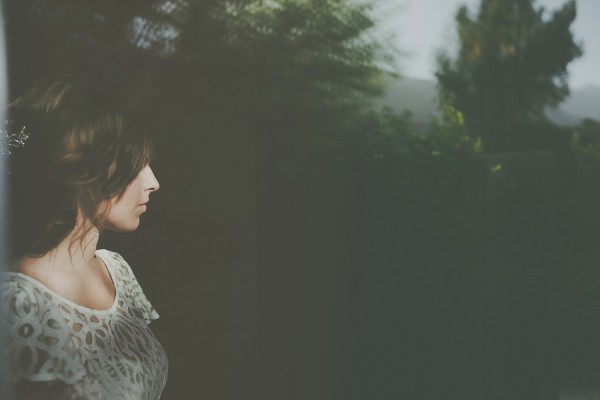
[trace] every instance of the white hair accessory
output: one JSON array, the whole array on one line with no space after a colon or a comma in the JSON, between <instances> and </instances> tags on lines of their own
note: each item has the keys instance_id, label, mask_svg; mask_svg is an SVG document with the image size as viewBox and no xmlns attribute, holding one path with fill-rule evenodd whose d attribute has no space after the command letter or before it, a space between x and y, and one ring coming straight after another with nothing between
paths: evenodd
<instances>
[{"instance_id":1,"label":"white hair accessory","mask_svg":"<svg viewBox=\"0 0 600 400\"><path fill-rule=\"evenodd\" d=\"M13 121L6 120L4 129L0 129L0 156L7 156L11 154L14 149L19 148L24 146L26 142L30 135L26 132L26 126L22 126L16 133L13 127L14 123Z\"/></svg>"}]
</instances>

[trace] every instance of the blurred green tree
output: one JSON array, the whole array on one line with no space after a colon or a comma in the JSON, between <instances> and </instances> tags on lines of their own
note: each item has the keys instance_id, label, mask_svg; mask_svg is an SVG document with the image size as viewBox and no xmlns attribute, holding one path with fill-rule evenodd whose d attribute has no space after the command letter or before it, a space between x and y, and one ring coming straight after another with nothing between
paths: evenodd
<instances>
[{"instance_id":1,"label":"blurred green tree","mask_svg":"<svg viewBox=\"0 0 600 400\"><path fill-rule=\"evenodd\" d=\"M8 54L11 92L14 97L34 83L63 74L104 81L107 88L127 97L126 101L150 115L160 116L158 124L163 128L176 119L183 126L187 120L196 125L219 119L230 122L246 118L272 125L267 129L313 133L333 133L359 110L366 111L370 99L381 92L381 66L392 59L368 32L375 22L370 15L370 1L358 2L325 0L225 0L164 0L84 1L10 0L4 3L8 36Z\"/></svg>"},{"instance_id":2,"label":"blurred green tree","mask_svg":"<svg viewBox=\"0 0 600 400\"><path fill-rule=\"evenodd\" d=\"M442 101L450 103L464 114L466 124L469 130L481 136L486 150L491 152L517 150L522 146L521 140L525 132L537 121L545 121L545 107L558 105L569 93L567 65L582 54L581 46L575 42L570 27L576 16L576 0L570 0L548 18L543 7L535 7L535 0L482 0L476 17L471 16L466 6L461 7L456 16L456 26L460 47L455 57L445 52L438 57L437 77Z\"/></svg>"},{"instance_id":3,"label":"blurred green tree","mask_svg":"<svg viewBox=\"0 0 600 400\"><path fill-rule=\"evenodd\" d=\"M285 122L277 128L281 132L316 133L315 129L331 133L333 119L339 122L355 114L357 110L367 110L370 99L382 92L382 65L391 58L369 33L375 22L370 15L368 2L358 2L331 0L230 0L226 1L206 0L179 2L171 14L177 31L174 55L171 60L172 69L165 74L165 91L181 100L177 112L196 118L209 115L213 119L218 116L224 116L230 121L233 113L240 117L239 113L254 120L261 119L266 123Z\"/></svg>"}]
</instances>

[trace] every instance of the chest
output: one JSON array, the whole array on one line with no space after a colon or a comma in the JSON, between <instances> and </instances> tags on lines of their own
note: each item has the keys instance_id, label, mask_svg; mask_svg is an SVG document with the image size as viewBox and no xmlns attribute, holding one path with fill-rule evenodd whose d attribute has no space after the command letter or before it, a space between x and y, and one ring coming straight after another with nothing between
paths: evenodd
<instances>
[{"instance_id":1,"label":"chest","mask_svg":"<svg viewBox=\"0 0 600 400\"><path fill-rule=\"evenodd\" d=\"M98 398L116 398L126 393L132 399L154 399L160 393L165 384L168 364L165 352L147 324L133 306L124 300L118 299L116 306L111 312L91 313L84 313L74 309L63 309L62 312L66 322L72 327L73 342L80 352L86 372L86 378L77 384L92 387L103 392Z\"/></svg>"}]
</instances>

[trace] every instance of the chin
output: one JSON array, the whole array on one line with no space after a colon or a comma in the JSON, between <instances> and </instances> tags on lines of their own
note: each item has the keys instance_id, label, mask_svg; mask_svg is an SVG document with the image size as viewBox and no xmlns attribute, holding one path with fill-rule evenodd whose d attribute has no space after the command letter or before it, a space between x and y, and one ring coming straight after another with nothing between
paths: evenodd
<instances>
[{"instance_id":1,"label":"chin","mask_svg":"<svg viewBox=\"0 0 600 400\"><path fill-rule=\"evenodd\" d=\"M106 229L116 232L126 233L128 232L132 232L138 229L140 223L138 219L136 222L126 223L111 224L107 226L106 225Z\"/></svg>"}]
</instances>

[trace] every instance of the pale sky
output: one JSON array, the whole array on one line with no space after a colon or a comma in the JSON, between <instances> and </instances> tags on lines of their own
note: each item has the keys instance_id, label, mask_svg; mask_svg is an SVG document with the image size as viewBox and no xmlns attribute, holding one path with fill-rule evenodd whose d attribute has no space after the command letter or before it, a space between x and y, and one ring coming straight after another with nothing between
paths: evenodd
<instances>
[{"instance_id":1,"label":"pale sky","mask_svg":"<svg viewBox=\"0 0 600 400\"><path fill-rule=\"evenodd\" d=\"M475 13L480 0L378 0L375 14L381 25L380 30L397 36L393 41L400 50L407 54L400 61L401 75L418 78L434 79L435 61L436 51L442 48L449 48L456 44L454 25L454 17L460 5L465 4ZM584 55L569 65L570 77L570 85L572 89L590 85L600 86L600 0L577 0L578 14L572 28L576 40L583 43ZM536 0L536 6L543 6L547 11L547 15L564 4L567 0Z\"/></svg>"}]
</instances>

